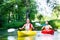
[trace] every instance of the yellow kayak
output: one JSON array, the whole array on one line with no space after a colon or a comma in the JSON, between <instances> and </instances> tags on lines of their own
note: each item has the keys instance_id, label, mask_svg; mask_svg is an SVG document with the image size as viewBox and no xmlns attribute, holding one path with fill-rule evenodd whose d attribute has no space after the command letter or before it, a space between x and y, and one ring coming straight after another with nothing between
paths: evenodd
<instances>
[{"instance_id":1,"label":"yellow kayak","mask_svg":"<svg viewBox=\"0 0 60 40\"><path fill-rule=\"evenodd\" d=\"M17 31L18 36L32 36L36 35L36 31Z\"/></svg>"}]
</instances>

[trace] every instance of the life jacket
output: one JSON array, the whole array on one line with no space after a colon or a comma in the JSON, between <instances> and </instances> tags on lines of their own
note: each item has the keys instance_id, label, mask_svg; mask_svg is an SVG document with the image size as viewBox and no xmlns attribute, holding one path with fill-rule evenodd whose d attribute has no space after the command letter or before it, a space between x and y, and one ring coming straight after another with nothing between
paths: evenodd
<instances>
[{"instance_id":1,"label":"life jacket","mask_svg":"<svg viewBox=\"0 0 60 40\"><path fill-rule=\"evenodd\" d=\"M45 26L42 30L46 30ZM53 29L49 27L48 29L51 30L49 29Z\"/></svg>"},{"instance_id":2,"label":"life jacket","mask_svg":"<svg viewBox=\"0 0 60 40\"><path fill-rule=\"evenodd\" d=\"M33 24L30 24L29 28L30 26L29 30L32 30L33 29L31 25Z\"/></svg>"}]
</instances>

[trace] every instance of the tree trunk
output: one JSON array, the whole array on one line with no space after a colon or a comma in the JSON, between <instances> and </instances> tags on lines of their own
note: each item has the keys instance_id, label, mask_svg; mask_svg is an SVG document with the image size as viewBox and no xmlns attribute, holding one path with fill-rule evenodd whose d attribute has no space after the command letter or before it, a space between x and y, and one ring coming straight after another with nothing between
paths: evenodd
<instances>
[{"instance_id":1,"label":"tree trunk","mask_svg":"<svg viewBox=\"0 0 60 40\"><path fill-rule=\"evenodd\" d=\"M30 11L29 7L31 6L29 4L30 0L26 0L26 5L27 9L26 14L26 19L29 18Z\"/></svg>"}]
</instances>

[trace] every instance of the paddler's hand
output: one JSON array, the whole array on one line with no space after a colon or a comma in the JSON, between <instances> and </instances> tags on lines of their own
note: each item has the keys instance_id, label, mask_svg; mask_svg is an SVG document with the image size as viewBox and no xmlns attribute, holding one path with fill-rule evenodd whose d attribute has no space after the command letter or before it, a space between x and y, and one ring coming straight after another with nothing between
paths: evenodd
<instances>
[{"instance_id":1,"label":"paddler's hand","mask_svg":"<svg viewBox=\"0 0 60 40\"><path fill-rule=\"evenodd\" d=\"M21 31L23 29L21 28L17 29Z\"/></svg>"},{"instance_id":2,"label":"paddler's hand","mask_svg":"<svg viewBox=\"0 0 60 40\"><path fill-rule=\"evenodd\" d=\"M35 30L35 28L32 29Z\"/></svg>"},{"instance_id":3,"label":"paddler's hand","mask_svg":"<svg viewBox=\"0 0 60 40\"><path fill-rule=\"evenodd\" d=\"M19 28L21 30L24 28Z\"/></svg>"}]
</instances>

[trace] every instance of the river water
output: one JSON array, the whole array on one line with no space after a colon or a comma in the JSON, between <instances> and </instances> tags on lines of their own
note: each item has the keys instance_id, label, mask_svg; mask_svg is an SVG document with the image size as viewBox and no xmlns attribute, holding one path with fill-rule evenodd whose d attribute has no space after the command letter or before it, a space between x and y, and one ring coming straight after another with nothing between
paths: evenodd
<instances>
[{"instance_id":1,"label":"river water","mask_svg":"<svg viewBox=\"0 0 60 40\"><path fill-rule=\"evenodd\" d=\"M46 34L47 35L41 34L41 31L35 31L38 33L34 36L30 36L24 37L18 37L17 35L17 31L10 33L9 33L6 31L4 31L0 30L0 40L60 40L60 33L56 31L55 31L54 35L50 35Z\"/></svg>"}]
</instances>

